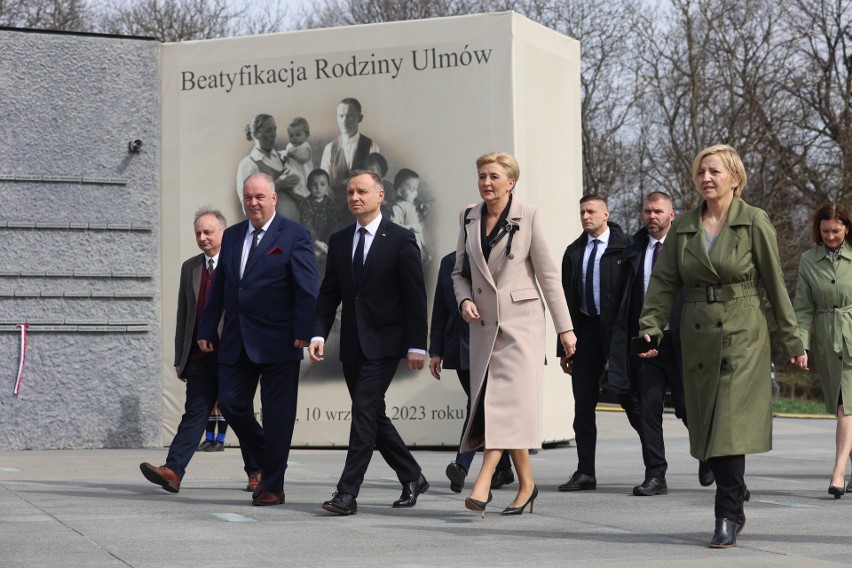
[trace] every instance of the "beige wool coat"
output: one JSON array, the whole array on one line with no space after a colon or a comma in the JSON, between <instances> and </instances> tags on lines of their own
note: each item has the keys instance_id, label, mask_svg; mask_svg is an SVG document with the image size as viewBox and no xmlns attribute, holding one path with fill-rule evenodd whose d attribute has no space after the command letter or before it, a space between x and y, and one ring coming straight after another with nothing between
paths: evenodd
<instances>
[{"instance_id":1,"label":"beige wool coat","mask_svg":"<svg viewBox=\"0 0 852 568\"><path fill-rule=\"evenodd\" d=\"M461 441L461 451L484 447L491 449L509 449L540 448L543 435L543 375L546 350L544 298L551 312L557 334L573 329L559 274L547 244L541 213L536 208L513 197L507 218L519 226L512 239L511 254L507 254L508 235L493 247L487 263L482 253L481 230L483 204L479 203L469 212L466 223L462 212L453 282L457 303L470 298L477 307L481 319L470 324L471 415ZM470 436L481 397L484 397L484 436ZM464 257L470 259L470 280L461 275Z\"/></svg>"}]
</instances>

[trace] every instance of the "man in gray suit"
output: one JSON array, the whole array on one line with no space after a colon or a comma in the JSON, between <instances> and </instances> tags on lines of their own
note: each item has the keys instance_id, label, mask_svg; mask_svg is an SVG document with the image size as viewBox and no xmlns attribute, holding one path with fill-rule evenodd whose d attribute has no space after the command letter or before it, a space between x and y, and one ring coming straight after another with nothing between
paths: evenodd
<instances>
[{"instance_id":1,"label":"man in gray suit","mask_svg":"<svg viewBox=\"0 0 852 568\"><path fill-rule=\"evenodd\" d=\"M202 253L185 261L182 266L180 279L175 339L175 369L177 377L186 383L186 396L185 411L171 444L165 466L156 467L146 462L139 465L145 478L172 493L177 493L189 462L194 454L207 423L208 417L216 402L218 394L218 361L217 352L205 353L200 350L196 342L197 329L209 290L214 279L226 220L219 210L201 208L196 212L194 222L196 241ZM249 479L246 491L253 491L259 482L261 467L255 463L247 452L243 450L243 458Z\"/></svg>"}]
</instances>

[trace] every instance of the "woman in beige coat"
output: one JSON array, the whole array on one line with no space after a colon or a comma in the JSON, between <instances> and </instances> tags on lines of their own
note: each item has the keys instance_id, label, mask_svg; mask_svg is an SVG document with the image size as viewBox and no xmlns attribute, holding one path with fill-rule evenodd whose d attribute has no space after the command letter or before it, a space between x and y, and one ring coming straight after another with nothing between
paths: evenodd
<instances>
[{"instance_id":1,"label":"woman in beige coat","mask_svg":"<svg viewBox=\"0 0 852 568\"><path fill-rule=\"evenodd\" d=\"M820 378L827 411L836 415L836 459L828 492L838 499L850 489L844 484L846 464L852 450L852 253L847 245L852 222L849 212L841 204L827 204L818 209L813 218L812 237L817 246L801 255L794 307L800 330L800 335Z\"/></svg>"},{"instance_id":2,"label":"woman in beige coat","mask_svg":"<svg viewBox=\"0 0 852 568\"><path fill-rule=\"evenodd\" d=\"M540 448L542 437L543 376L546 341L543 295L546 300L562 345L569 357L575 352L576 340L558 272L547 245L541 214L536 208L513 197L512 192L519 177L519 169L514 157L506 153L491 153L478 158L479 191L483 201L463 213L453 277L454 290L462 317L470 326L471 415L461 441L462 451L484 447L483 463L469 498L465 502L466 508L483 513L491 498L490 489L492 475L504 449L508 449L518 475L519 489L515 498L502 513L506 515L521 514L529 502L531 512L538 492L531 475L529 448Z\"/></svg>"}]
</instances>

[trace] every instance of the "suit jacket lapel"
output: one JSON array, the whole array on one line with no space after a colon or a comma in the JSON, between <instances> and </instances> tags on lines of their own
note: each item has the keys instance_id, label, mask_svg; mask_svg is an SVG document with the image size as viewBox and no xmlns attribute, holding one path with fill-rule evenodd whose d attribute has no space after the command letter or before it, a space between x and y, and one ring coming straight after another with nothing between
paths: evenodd
<instances>
[{"instance_id":1,"label":"suit jacket lapel","mask_svg":"<svg viewBox=\"0 0 852 568\"><path fill-rule=\"evenodd\" d=\"M192 295L196 305L191 309L195 310L197 305L199 290L200 292L201 274L204 264L205 255L202 253L197 259L197 261L193 267L191 274Z\"/></svg>"},{"instance_id":2,"label":"suit jacket lapel","mask_svg":"<svg viewBox=\"0 0 852 568\"><path fill-rule=\"evenodd\" d=\"M279 215L275 213L267 231L263 235L254 253L251 258L247 263L244 270L243 277L249 272L251 268L257 264L260 257L267 254L274 247L283 224ZM242 235L245 237L245 233Z\"/></svg>"},{"instance_id":3,"label":"suit jacket lapel","mask_svg":"<svg viewBox=\"0 0 852 568\"><path fill-rule=\"evenodd\" d=\"M365 259L363 277L361 278L366 279L371 267L377 262L376 257L380 257L385 249L386 245L387 234L391 223L384 215L374 236L368 252ZM353 228L353 240L355 234ZM351 246L355 246L354 240ZM354 274L353 281L354 283Z\"/></svg>"}]
</instances>

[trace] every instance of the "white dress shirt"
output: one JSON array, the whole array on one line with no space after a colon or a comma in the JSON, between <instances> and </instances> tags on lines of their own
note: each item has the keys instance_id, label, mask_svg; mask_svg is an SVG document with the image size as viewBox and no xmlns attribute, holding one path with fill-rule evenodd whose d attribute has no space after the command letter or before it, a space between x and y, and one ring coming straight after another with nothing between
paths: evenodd
<instances>
[{"instance_id":1,"label":"white dress shirt","mask_svg":"<svg viewBox=\"0 0 852 568\"><path fill-rule=\"evenodd\" d=\"M249 222L242 249L240 269L240 278L242 278L248 258L248 255L252 245L254 226ZM261 231L258 235L258 248L261 241L267 232L271 223L274 218L274 214L261 228Z\"/></svg>"}]
</instances>

